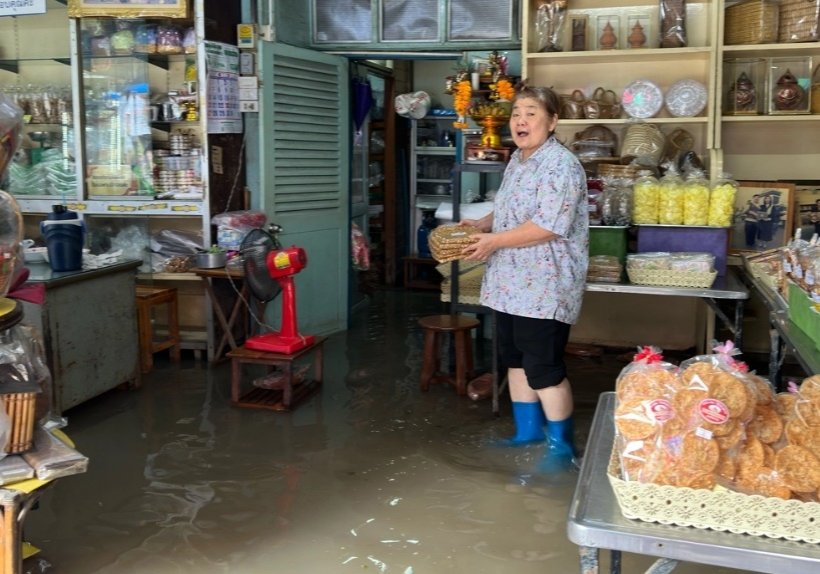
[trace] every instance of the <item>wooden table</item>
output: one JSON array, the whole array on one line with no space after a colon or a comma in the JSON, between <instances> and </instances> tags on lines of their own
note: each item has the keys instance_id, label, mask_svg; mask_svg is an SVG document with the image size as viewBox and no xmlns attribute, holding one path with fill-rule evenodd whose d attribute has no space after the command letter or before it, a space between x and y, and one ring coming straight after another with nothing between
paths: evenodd
<instances>
[{"instance_id":1,"label":"wooden table","mask_svg":"<svg viewBox=\"0 0 820 574\"><path fill-rule=\"evenodd\" d=\"M216 335L212 332L208 332L208 357L211 362L222 361L227 346L231 350L235 350L253 331L253 324L246 313L243 317L243 339L238 344L234 334L234 330L237 320L242 314L243 307L262 321L264 321L266 302L259 301L252 296L245 280L244 270L240 268L192 268L192 272L202 279L208 298L222 330L218 345L216 341ZM229 281L236 291L237 297L232 307L228 309L216 294L213 283L214 280L224 280Z\"/></svg>"}]
</instances>

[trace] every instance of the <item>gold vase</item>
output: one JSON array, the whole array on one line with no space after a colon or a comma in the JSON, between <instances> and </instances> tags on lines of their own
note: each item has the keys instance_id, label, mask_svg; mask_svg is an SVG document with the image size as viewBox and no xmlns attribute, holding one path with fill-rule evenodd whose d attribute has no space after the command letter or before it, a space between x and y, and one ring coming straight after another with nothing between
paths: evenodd
<instances>
[{"instance_id":1,"label":"gold vase","mask_svg":"<svg viewBox=\"0 0 820 574\"><path fill-rule=\"evenodd\" d=\"M483 147L488 148L494 148L498 149L503 147L501 144L501 137L497 130L509 122L509 116L492 115L494 116L484 115L486 116L473 116L473 118L478 124L482 126L482 133L481 142Z\"/></svg>"}]
</instances>

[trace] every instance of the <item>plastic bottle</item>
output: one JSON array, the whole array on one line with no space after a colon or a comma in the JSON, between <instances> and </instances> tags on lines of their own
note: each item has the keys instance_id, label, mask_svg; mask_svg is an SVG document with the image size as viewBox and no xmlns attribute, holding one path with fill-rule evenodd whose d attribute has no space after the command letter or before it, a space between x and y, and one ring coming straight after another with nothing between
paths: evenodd
<instances>
[{"instance_id":1,"label":"plastic bottle","mask_svg":"<svg viewBox=\"0 0 820 574\"><path fill-rule=\"evenodd\" d=\"M659 224L678 225L683 224L683 217L684 183L680 176L676 167L670 163L666 173L659 181L660 186L659 193L659 205L658 220Z\"/></svg>"},{"instance_id":2,"label":"plastic bottle","mask_svg":"<svg viewBox=\"0 0 820 574\"><path fill-rule=\"evenodd\" d=\"M632 221L636 224L658 224L658 207L660 188L658 179L648 170L641 170L633 184L633 200Z\"/></svg>"},{"instance_id":3,"label":"plastic bottle","mask_svg":"<svg viewBox=\"0 0 820 574\"><path fill-rule=\"evenodd\" d=\"M684 184L684 202L683 223L686 225L706 225L708 221L710 194L710 187L701 170L692 170L687 177Z\"/></svg>"},{"instance_id":4,"label":"plastic bottle","mask_svg":"<svg viewBox=\"0 0 820 574\"><path fill-rule=\"evenodd\" d=\"M737 193L738 183L732 178L731 174L724 172L716 182L711 191L708 219L707 223L709 226L728 227L732 225L732 221L735 197Z\"/></svg>"}]
</instances>

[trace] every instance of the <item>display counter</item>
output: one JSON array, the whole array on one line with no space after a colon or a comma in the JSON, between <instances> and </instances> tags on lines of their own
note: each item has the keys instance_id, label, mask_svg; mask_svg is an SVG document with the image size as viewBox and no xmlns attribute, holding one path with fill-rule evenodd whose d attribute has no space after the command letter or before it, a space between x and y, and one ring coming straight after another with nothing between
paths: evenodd
<instances>
[{"instance_id":1,"label":"display counter","mask_svg":"<svg viewBox=\"0 0 820 574\"><path fill-rule=\"evenodd\" d=\"M43 305L23 301L24 323L39 329L43 336L45 358L52 376L51 400L53 413L60 415L68 409L122 384L137 385L139 381L139 350L135 296L136 270L141 264L141 260L128 260L97 269L54 273L46 263L27 264L30 274L28 283L45 285L45 295Z\"/></svg>"}]
</instances>

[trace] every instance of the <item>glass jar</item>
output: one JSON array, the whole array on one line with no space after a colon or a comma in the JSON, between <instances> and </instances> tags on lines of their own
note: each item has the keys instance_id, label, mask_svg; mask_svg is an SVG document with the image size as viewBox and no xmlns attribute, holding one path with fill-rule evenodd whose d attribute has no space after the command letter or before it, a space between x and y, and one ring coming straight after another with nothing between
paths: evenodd
<instances>
[{"instance_id":1,"label":"glass jar","mask_svg":"<svg viewBox=\"0 0 820 574\"><path fill-rule=\"evenodd\" d=\"M624 226L629 225L631 221L632 205L632 180L629 178L606 178L602 198L602 219L604 225L613 226Z\"/></svg>"},{"instance_id":2,"label":"glass jar","mask_svg":"<svg viewBox=\"0 0 820 574\"><path fill-rule=\"evenodd\" d=\"M727 173L723 173L717 181L711 191L707 225L711 226L728 227L732 226L732 221L735 198L737 193L738 183Z\"/></svg>"},{"instance_id":3,"label":"glass jar","mask_svg":"<svg viewBox=\"0 0 820 574\"><path fill-rule=\"evenodd\" d=\"M658 220L659 224L678 225L683 224L684 208L684 183L673 164L670 166L667 172L659 181L659 203Z\"/></svg>"},{"instance_id":4,"label":"glass jar","mask_svg":"<svg viewBox=\"0 0 820 574\"><path fill-rule=\"evenodd\" d=\"M618 188L614 177L606 176L602 178L603 189L600 198L599 203L601 214L601 223L604 225L614 225L615 213L617 201Z\"/></svg>"},{"instance_id":5,"label":"glass jar","mask_svg":"<svg viewBox=\"0 0 820 574\"><path fill-rule=\"evenodd\" d=\"M699 170L692 170L685 181L684 186L684 202L683 221L684 225L706 225L708 220L710 193L710 187L708 182L705 178L703 172Z\"/></svg>"},{"instance_id":6,"label":"glass jar","mask_svg":"<svg viewBox=\"0 0 820 574\"><path fill-rule=\"evenodd\" d=\"M614 225L625 226L629 226L632 222L633 200L633 179L628 177L618 178L617 184L618 190Z\"/></svg>"},{"instance_id":7,"label":"glass jar","mask_svg":"<svg viewBox=\"0 0 820 574\"><path fill-rule=\"evenodd\" d=\"M634 182L632 188L633 201L632 220L634 224L658 224L658 207L660 188L658 180L651 171L645 170L641 170Z\"/></svg>"}]
</instances>

